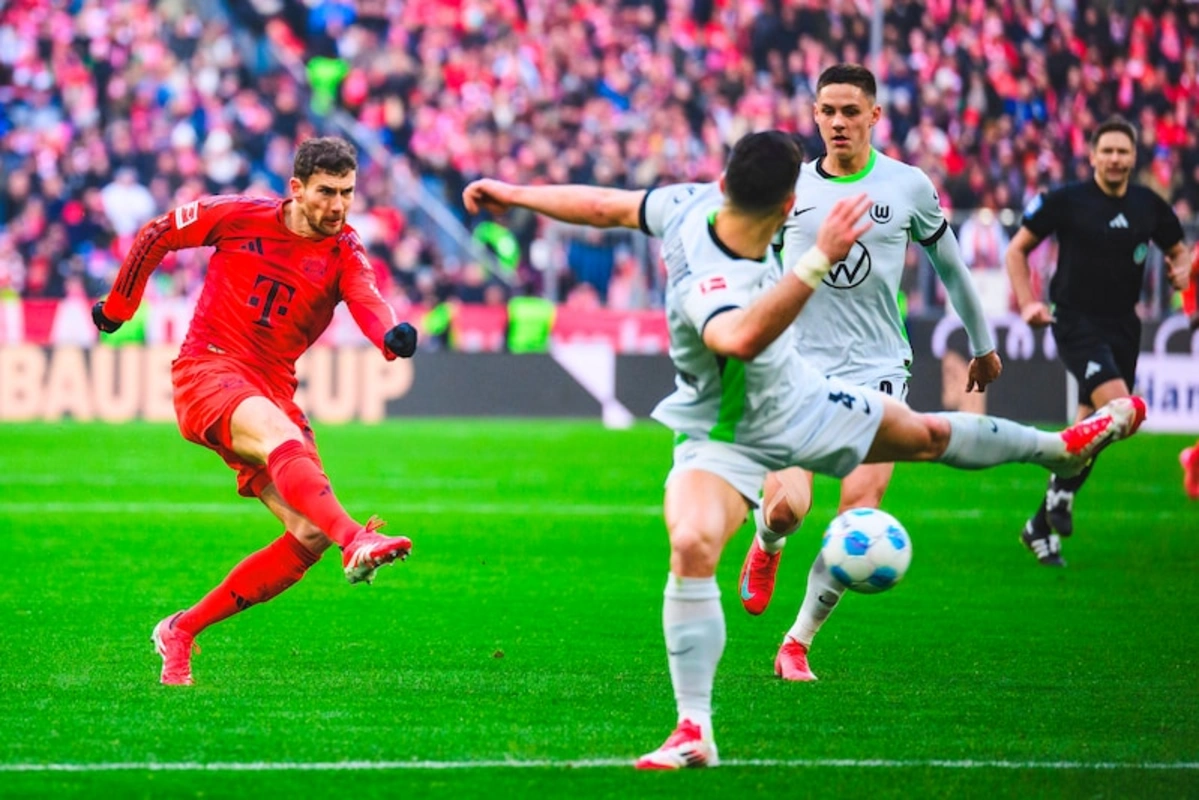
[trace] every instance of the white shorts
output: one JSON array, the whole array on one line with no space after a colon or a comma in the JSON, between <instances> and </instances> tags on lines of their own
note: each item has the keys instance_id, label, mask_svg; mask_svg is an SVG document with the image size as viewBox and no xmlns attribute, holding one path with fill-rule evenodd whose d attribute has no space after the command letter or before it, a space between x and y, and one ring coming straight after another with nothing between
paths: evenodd
<instances>
[{"instance_id":1,"label":"white shorts","mask_svg":"<svg viewBox=\"0 0 1199 800\"><path fill-rule=\"evenodd\" d=\"M667 478L667 484L679 473L691 470L703 470L723 478L756 507L766 473L794 466L842 479L862 462L875 438L883 417L884 395L877 390L850 385L837 378L826 378L828 385L824 400L805 407L801 415L780 435L764 443L743 444L688 438L675 446L673 466Z\"/></svg>"},{"instance_id":2,"label":"white shorts","mask_svg":"<svg viewBox=\"0 0 1199 800\"><path fill-rule=\"evenodd\" d=\"M876 368L866 370L854 370L836 371L829 377L835 377L842 381L853 385L866 387L877 390L906 404L906 400L909 390L909 374L905 371L890 369L881 370Z\"/></svg>"}]
</instances>

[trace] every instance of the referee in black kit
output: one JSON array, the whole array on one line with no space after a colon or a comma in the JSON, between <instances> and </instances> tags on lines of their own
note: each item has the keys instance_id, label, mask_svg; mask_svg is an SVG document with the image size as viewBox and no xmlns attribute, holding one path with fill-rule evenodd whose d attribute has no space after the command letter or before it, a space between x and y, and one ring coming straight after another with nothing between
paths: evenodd
<instances>
[{"instance_id":1,"label":"referee in black kit","mask_svg":"<svg viewBox=\"0 0 1199 800\"><path fill-rule=\"evenodd\" d=\"M1070 184L1032 199L1024 211L1022 224L1006 252L1006 267L1024 320L1034 328L1051 324L1060 357L1079 385L1079 421L1113 399L1129 395L1134 384L1142 325L1134 307L1140 297L1150 241L1165 253L1170 283L1180 289L1187 286L1189 269L1180 221L1167 202L1148 188L1129 183L1136 158L1136 129L1122 117L1111 117L1096 129L1089 143L1093 180ZM1073 499L1093 469L1093 462L1079 476L1068 479L1051 477L1044 499L1020 536L1042 565L1063 567L1060 538L1073 534ZM1028 256L1045 238L1055 233L1059 243L1058 265L1050 283L1052 309L1032 293Z\"/></svg>"}]
</instances>

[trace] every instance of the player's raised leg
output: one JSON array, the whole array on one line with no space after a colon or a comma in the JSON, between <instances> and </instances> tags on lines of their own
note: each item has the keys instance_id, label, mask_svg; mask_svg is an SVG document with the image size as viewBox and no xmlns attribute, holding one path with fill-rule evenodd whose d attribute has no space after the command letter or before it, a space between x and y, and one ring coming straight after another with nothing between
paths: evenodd
<instances>
[{"instance_id":1,"label":"player's raised leg","mask_svg":"<svg viewBox=\"0 0 1199 800\"><path fill-rule=\"evenodd\" d=\"M1059 432L1047 432L1003 418L955 412L920 414L887 397L883 421L867 455L867 462L908 461L937 461L961 469L979 469L1009 463L1031 463L1040 465L1060 476L1068 477L1079 474L1091 460L1110 444L1133 435L1145 418L1144 399L1133 396L1112 401L1086 419Z\"/></svg>"},{"instance_id":2,"label":"player's raised leg","mask_svg":"<svg viewBox=\"0 0 1199 800\"><path fill-rule=\"evenodd\" d=\"M812 505L812 474L796 467L768 474L764 484L762 502L753 512L755 531L739 577L739 592L742 605L749 614L760 615L768 607L774 591L778 567L786 539L798 529Z\"/></svg>"},{"instance_id":3,"label":"player's raised leg","mask_svg":"<svg viewBox=\"0 0 1199 800\"><path fill-rule=\"evenodd\" d=\"M406 537L385 537L376 532L383 523L373 518L363 525L355 521L340 504L313 450L306 445L302 432L293 420L266 397L252 396L241 402L233 413L230 422L232 449L240 456L266 465L271 479L283 500L318 527L324 534L343 549L343 568L350 583L372 580L376 567L407 558L412 542Z\"/></svg>"},{"instance_id":4,"label":"player's raised leg","mask_svg":"<svg viewBox=\"0 0 1199 800\"><path fill-rule=\"evenodd\" d=\"M677 706L677 727L660 747L636 760L637 769L675 769L717 765L718 756L712 730L712 691L716 669L724 650L727 632L714 571L725 543L743 521L749 506L746 497L720 476L696 468L672 474L666 489L665 510L671 545L671 569L665 592L663 622L670 673Z\"/></svg>"}]
</instances>

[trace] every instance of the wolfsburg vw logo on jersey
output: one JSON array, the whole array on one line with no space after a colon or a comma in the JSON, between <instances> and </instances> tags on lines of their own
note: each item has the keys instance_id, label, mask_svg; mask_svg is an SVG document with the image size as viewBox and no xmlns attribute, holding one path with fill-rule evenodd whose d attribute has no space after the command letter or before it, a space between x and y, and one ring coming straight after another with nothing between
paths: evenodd
<instances>
[{"instance_id":1,"label":"wolfsburg vw logo on jersey","mask_svg":"<svg viewBox=\"0 0 1199 800\"><path fill-rule=\"evenodd\" d=\"M855 241L849 253L845 259L835 264L823 280L824 284L836 289L851 289L861 284L870 275L872 268L872 260L869 252L860 241Z\"/></svg>"},{"instance_id":2,"label":"wolfsburg vw logo on jersey","mask_svg":"<svg viewBox=\"0 0 1199 800\"><path fill-rule=\"evenodd\" d=\"M891 210L889 205L880 203L874 203L870 211L870 217L875 223L884 224L888 222L891 218Z\"/></svg>"}]
</instances>

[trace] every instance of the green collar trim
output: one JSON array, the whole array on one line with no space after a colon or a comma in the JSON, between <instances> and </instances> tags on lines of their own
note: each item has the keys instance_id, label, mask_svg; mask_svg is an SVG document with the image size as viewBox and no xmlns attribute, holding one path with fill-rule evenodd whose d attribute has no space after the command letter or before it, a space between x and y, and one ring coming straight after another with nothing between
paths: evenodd
<instances>
[{"instance_id":1,"label":"green collar trim","mask_svg":"<svg viewBox=\"0 0 1199 800\"><path fill-rule=\"evenodd\" d=\"M855 173L843 176L832 175L823 168L823 158L818 160L816 166L817 172L823 177L831 182L840 183L850 183L858 181L866 177L873 169L877 161L878 151L871 147L870 155L866 164L862 169Z\"/></svg>"}]
</instances>

